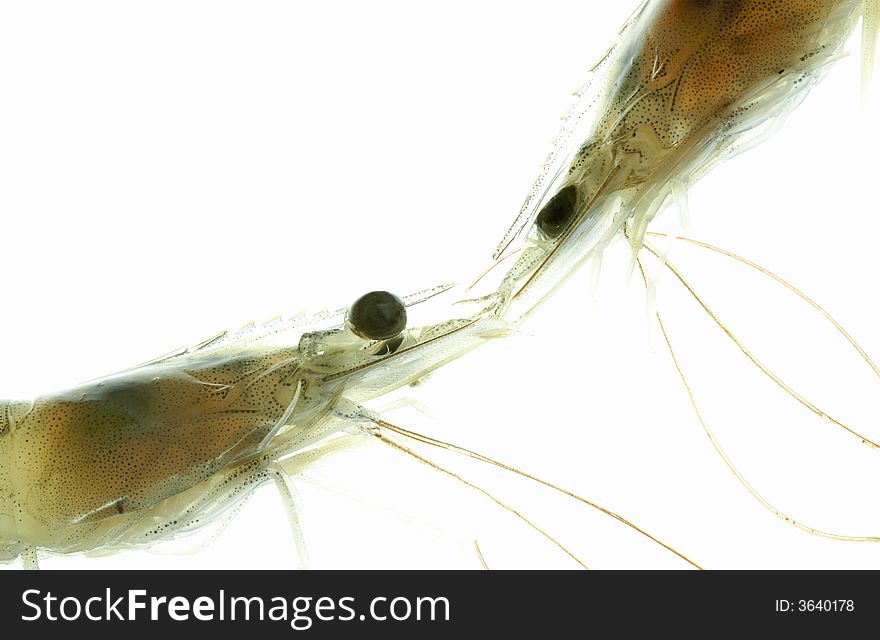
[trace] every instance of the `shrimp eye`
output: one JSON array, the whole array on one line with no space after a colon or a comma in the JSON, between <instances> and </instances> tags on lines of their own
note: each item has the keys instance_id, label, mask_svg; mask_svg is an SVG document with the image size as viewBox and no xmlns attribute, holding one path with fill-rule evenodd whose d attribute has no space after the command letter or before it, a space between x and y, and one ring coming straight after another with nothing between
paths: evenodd
<instances>
[{"instance_id":1,"label":"shrimp eye","mask_svg":"<svg viewBox=\"0 0 880 640\"><path fill-rule=\"evenodd\" d=\"M540 231L547 237L553 239L559 237L571 223L576 213L577 191L575 185L568 185L553 196L541 210L537 217L536 223Z\"/></svg>"},{"instance_id":2,"label":"shrimp eye","mask_svg":"<svg viewBox=\"0 0 880 640\"><path fill-rule=\"evenodd\" d=\"M347 319L353 331L361 337L374 340L384 340L397 336L406 328L407 318L406 309L402 300L396 296L386 291L374 291L364 295L356 300L349 309Z\"/></svg>"}]
</instances>

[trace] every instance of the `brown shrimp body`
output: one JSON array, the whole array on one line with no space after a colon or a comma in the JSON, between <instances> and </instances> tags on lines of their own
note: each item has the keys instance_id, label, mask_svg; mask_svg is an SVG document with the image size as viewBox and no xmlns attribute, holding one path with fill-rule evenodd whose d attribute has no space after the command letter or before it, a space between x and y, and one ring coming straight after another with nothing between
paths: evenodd
<instances>
[{"instance_id":1,"label":"brown shrimp body","mask_svg":"<svg viewBox=\"0 0 880 640\"><path fill-rule=\"evenodd\" d=\"M0 480L4 488L1 539L23 539L39 547L63 550L75 549L80 538L108 520L115 526L128 514L144 511L166 499L204 481L231 464L259 450L264 440L277 428L292 402L300 379L300 360L295 348L263 353L239 353L152 364L26 403L7 403L3 408Z\"/></svg>"},{"instance_id":2,"label":"brown shrimp body","mask_svg":"<svg viewBox=\"0 0 880 640\"><path fill-rule=\"evenodd\" d=\"M364 420L359 403L424 377L426 373L505 331L504 324L495 320L447 319L440 323L407 328L404 301L392 296L399 308L392 319L395 335L387 340L361 337L357 318L347 320L345 310L270 322L219 336L190 349L129 370L26 402L0 402L0 561L9 561L26 552L105 553L147 545L201 528L219 520L258 485L285 477L278 462ZM445 290L442 286L407 298L410 304L422 302ZM381 317L371 325L383 329Z\"/></svg>"},{"instance_id":3,"label":"brown shrimp body","mask_svg":"<svg viewBox=\"0 0 880 640\"><path fill-rule=\"evenodd\" d=\"M618 75L615 91L598 125L595 140L581 149L568 171L573 178L584 180L583 168L596 169L588 160L592 151L610 146L607 165L600 159L599 175L612 166L619 168L615 183L628 186L650 180L678 155L706 138L708 132L756 107L748 99L758 100L761 93L786 82L786 73L802 73L813 57L838 44L831 36L840 20L851 20L860 3L853 0L671 0L657 5L636 48L621 53L629 62Z\"/></svg>"}]
</instances>

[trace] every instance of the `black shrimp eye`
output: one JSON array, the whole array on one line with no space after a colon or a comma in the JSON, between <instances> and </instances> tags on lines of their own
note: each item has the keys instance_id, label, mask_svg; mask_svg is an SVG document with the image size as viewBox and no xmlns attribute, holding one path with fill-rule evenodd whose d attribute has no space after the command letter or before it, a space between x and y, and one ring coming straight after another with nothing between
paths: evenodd
<instances>
[{"instance_id":1,"label":"black shrimp eye","mask_svg":"<svg viewBox=\"0 0 880 640\"><path fill-rule=\"evenodd\" d=\"M373 291L362 296L353 303L349 310L347 318L353 331L361 337L374 340L384 340L397 336L406 328L407 318L406 309L402 300L393 294L386 291Z\"/></svg>"},{"instance_id":2,"label":"black shrimp eye","mask_svg":"<svg viewBox=\"0 0 880 640\"><path fill-rule=\"evenodd\" d=\"M536 223L540 231L548 238L554 239L560 236L571 223L576 213L577 191L575 185L568 185L553 196L542 209L537 217Z\"/></svg>"}]
</instances>

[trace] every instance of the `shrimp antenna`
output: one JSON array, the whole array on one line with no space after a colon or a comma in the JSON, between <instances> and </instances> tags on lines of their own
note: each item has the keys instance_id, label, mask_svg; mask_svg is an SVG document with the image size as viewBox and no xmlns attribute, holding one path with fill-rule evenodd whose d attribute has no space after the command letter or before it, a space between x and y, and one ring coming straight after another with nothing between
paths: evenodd
<instances>
[{"instance_id":1,"label":"shrimp antenna","mask_svg":"<svg viewBox=\"0 0 880 640\"><path fill-rule=\"evenodd\" d=\"M490 569L484 557L478 541L479 540L474 539L474 545L476 553L479 559L481 564L485 570L490 570Z\"/></svg>"},{"instance_id":2,"label":"shrimp antenna","mask_svg":"<svg viewBox=\"0 0 880 640\"><path fill-rule=\"evenodd\" d=\"M817 406L795 390L755 356L720 319L672 262L664 259L664 266L669 269L708 315L747 358L763 373L799 403L821 418L857 437L862 443L873 449L879 449L879 445L835 418ZM842 326L825 310L805 294L785 280L760 266L725 250L693 240L681 239L733 258L769 276L803 299L830 321L833 325L856 350L879 377L880 371L867 354ZM644 248L657 257L661 257L659 251L649 243L645 243Z\"/></svg>"},{"instance_id":3,"label":"shrimp antenna","mask_svg":"<svg viewBox=\"0 0 880 640\"><path fill-rule=\"evenodd\" d=\"M540 534L570 557L584 569L590 569L587 565L561 543L535 523L517 510L488 491L464 478L460 475L420 455L411 449L392 440L377 431L371 434L384 444L411 457L433 469L451 477L466 486L481 494L505 510L511 513Z\"/></svg>"},{"instance_id":4,"label":"shrimp antenna","mask_svg":"<svg viewBox=\"0 0 880 640\"><path fill-rule=\"evenodd\" d=\"M771 503L758 492L737 468L717 439L706 419L685 374L664 324L660 311L658 309L655 313L660 329L676 370L688 396L689 400L702 427L713 447L722 459L725 464L744 488L763 506L776 516L793 526L812 535L833 540L852 542L880 542L880 537L843 535L820 530L800 522L792 518ZM638 258L637 263L644 282L647 287L648 279L642 259ZM728 329L721 324L724 331L732 337ZM709 312L709 308L700 300L701 305ZM657 251L645 244L646 248L652 252ZM696 295L692 288L688 288L692 295ZM713 315L713 319L720 323L717 317ZM671 266L667 263L667 269Z\"/></svg>"},{"instance_id":5,"label":"shrimp antenna","mask_svg":"<svg viewBox=\"0 0 880 640\"><path fill-rule=\"evenodd\" d=\"M773 272L739 255L724 249L695 239L675 235L676 240L709 250L724 256L729 257L771 278L802 299L829 321L844 338L857 352L878 377L880 377L880 369L867 353L851 335L830 313L805 293L795 286ZM648 236L669 238L669 234L653 232L647 232Z\"/></svg>"},{"instance_id":6,"label":"shrimp antenna","mask_svg":"<svg viewBox=\"0 0 880 640\"><path fill-rule=\"evenodd\" d=\"M514 467L471 450L402 428L380 419L372 419L375 424L403 436L431 446L446 450L510 472L542 485L578 501L614 519L641 534L674 554L697 569L704 568L671 546L665 543L617 513L568 490Z\"/></svg>"},{"instance_id":7,"label":"shrimp antenna","mask_svg":"<svg viewBox=\"0 0 880 640\"><path fill-rule=\"evenodd\" d=\"M470 291L481 281L498 266L521 251L521 249L517 249L497 258L465 289L465 293Z\"/></svg>"}]
</instances>

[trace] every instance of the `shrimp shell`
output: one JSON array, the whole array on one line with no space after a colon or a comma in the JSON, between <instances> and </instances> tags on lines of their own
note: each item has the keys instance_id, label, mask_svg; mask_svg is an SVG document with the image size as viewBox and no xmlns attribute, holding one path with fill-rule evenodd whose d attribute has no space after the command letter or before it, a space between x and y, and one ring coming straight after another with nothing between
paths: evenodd
<instances>
[{"instance_id":1,"label":"shrimp shell","mask_svg":"<svg viewBox=\"0 0 880 640\"><path fill-rule=\"evenodd\" d=\"M829 64L841 57L844 45L864 15L864 66L870 73L877 25L875 0L776 1L772 2L662 0L644 3L622 30L619 41L598 65L599 75L573 110L574 123L566 125L514 223L495 251L495 258L510 247L514 239L528 230L540 207L566 188L577 188L572 223L557 240L545 241L530 235L519 250L523 253L500 287L500 312L516 323L560 285L575 266L600 252L629 222L634 255L638 252L647 226L676 190L680 194L722 160L744 151L767 137L824 76ZM518 298L511 311L506 308L511 297Z\"/></svg>"},{"instance_id":2,"label":"shrimp shell","mask_svg":"<svg viewBox=\"0 0 880 640\"><path fill-rule=\"evenodd\" d=\"M357 404L411 383L490 338L503 334L503 322L492 320L449 319L430 326L406 329L390 353L382 342L357 337L343 324L344 311L308 318L249 326L124 372L26 402L0 402L1 485L0 555L5 561L30 548L53 553L106 552L149 544L202 527L245 497L254 486L272 479L271 468L278 459L306 448L361 420ZM444 290L439 288L408 298L419 303Z\"/></svg>"}]
</instances>

